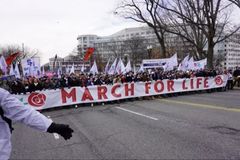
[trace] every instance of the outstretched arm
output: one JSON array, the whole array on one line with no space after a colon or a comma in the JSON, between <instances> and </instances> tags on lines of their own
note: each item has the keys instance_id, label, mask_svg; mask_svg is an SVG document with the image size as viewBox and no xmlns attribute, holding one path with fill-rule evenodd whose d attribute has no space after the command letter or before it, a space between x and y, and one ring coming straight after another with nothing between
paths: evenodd
<instances>
[{"instance_id":1,"label":"outstretched arm","mask_svg":"<svg viewBox=\"0 0 240 160\"><path fill-rule=\"evenodd\" d=\"M4 116L14 121L20 122L25 124L30 127L44 132L55 133L57 133L64 137L64 139L71 139L73 130L67 125L63 124L58 124L54 123L49 119L45 116L32 108L27 106L25 106L15 97L5 90L0 88L0 107L1 105L4 112Z\"/></svg>"}]
</instances>

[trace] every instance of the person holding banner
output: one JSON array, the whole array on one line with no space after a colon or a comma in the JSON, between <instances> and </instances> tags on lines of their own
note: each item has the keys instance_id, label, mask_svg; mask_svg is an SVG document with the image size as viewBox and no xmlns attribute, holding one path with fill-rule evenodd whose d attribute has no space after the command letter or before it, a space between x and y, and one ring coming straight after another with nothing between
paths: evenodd
<instances>
[{"instance_id":1,"label":"person holding banner","mask_svg":"<svg viewBox=\"0 0 240 160\"><path fill-rule=\"evenodd\" d=\"M68 125L55 123L51 120L46 117L42 114L30 107L25 106L16 98L7 91L7 90L0 88L0 121L0 160L6 160L10 158L11 150L11 133L13 130L11 122L11 120L23 123L28 126L32 128L36 129L40 131L52 133L57 133L63 137L66 140L70 139L72 136L73 131Z\"/></svg>"},{"instance_id":2,"label":"person holding banner","mask_svg":"<svg viewBox=\"0 0 240 160\"><path fill-rule=\"evenodd\" d=\"M240 67L237 66L233 73L234 81L233 88L238 82L238 87L240 87Z\"/></svg>"}]
</instances>

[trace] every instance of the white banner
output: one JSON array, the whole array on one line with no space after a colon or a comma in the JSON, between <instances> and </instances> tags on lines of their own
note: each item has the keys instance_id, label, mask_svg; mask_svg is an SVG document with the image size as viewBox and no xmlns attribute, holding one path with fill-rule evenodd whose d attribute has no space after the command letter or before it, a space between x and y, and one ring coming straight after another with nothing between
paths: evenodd
<instances>
[{"instance_id":1,"label":"white banner","mask_svg":"<svg viewBox=\"0 0 240 160\"><path fill-rule=\"evenodd\" d=\"M33 76L40 77L41 75L40 60L40 58L36 57L34 58L30 58L21 60L21 62L23 69L23 76Z\"/></svg>"},{"instance_id":2,"label":"white banner","mask_svg":"<svg viewBox=\"0 0 240 160\"><path fill-rule=\"evenodd\" d=\"M25 105L36 108L38 110L56 107L76 104L87 103L102 102L123 99L136 97L140 97L154 95L159 95L169 93L181 92L199 90L205 90L213 88L217 88L226 86L227 80L227 75L220 75L212 78L208 78L200 77L191 79L161 80L149 82L135 83L131 83L108 85L96 86L82 87L78 87L66 88L54 90L50 90L35 92L25 95L16 95Z\"/></svg>"},{"instance_id":3,"label":"white banner","mask_svg":"<svg viewBox=\"0 0 240 160\"><path fill-rule=\"evenodd\" d=\"M160 59L145 59L142 61L143 67L144 68L148 69L153 68L157 68L162 67L166 70L171 70L176 66L178 65L177 58L177 54L175 53L172 57L168 58Z\"/></svg>"},{"instance_id":4,"label":"white banner","mask_svg":"<svg viewBox=\"0 0 240 160\"><path fill-rule=\"evenodd\" d=\"M162 67L168 62L169 58L165 58L167 59L144 59L142 62L143 68L149 69L150 68L157 68Z\"/></svg>"}]
</instances>

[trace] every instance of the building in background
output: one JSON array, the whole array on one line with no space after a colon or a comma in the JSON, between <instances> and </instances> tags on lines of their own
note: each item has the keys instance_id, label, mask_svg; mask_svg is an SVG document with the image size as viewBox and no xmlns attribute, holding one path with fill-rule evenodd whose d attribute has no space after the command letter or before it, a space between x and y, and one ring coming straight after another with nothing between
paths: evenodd
<instances>
[{"instance_id":1,"label":"building in background","mask_svg":"<svg viewBox=\"0 0 240 160\"><path fill-rule=\"evenodd\" d=\"M155 55L160 55L161 51L160 49L160 45L154 32L150 27L145 26L141 27L127 28L108 36L100 36L91 34L81 35L77 37L78 42L76 55L69 55L63 58L58 57L56 65L60 65L64 68L70 67L74 63L76 70L80 70L83 64L83 58L86 51L88 47L94 47L95 51L91 60L84 65L90 68L92 59L97 59L97 62L100 66L100 63L106 64L109 58L112 62L116 57L120 58L121 56L126 66L126 62L130 59L134 65L140 65L142 59L160 58ZM235 68L236 66L240 66L240 34L234 36L234 37L230 39L217 44L214 49L215 60L215 64L224 68L229 69ZM178 58L182 59L186 54L195 52L194 46L188 42L176 35L169 33L165 34L166 49L170 57L173 53L178 53ZM49 63L50 69L53 69L54 58L51 58Z\"/></svg>"},{"instance_id":2,"label":"building in background","mask_svg":"<svg viewBox=\"0 0 240 160\"><path fill-rule=\"evenodd\" d=\"M94 46L95 41L99 38L98 37L97 35L82 35L77 37L78 43L78 47L77 45L78 52L80 57L83 57L85 52L86 52L87 48L91 47L95 47Z\"/></svg>"},{"instance_id":3,"label":"building in background","mask_svg":"<svg viewBox=\"0 0 240 160\"><path fill-rule=\"evenodd\" d=\"M225 59L224 63L224 67L228 69L235 69L236 66L240 66L240 34L238 34L234 35L231 39L225 41L224 44L225 49L224 50L225 54L224 52Z\"/></svg>"},{"instance_id":4,"label":"building in background","mask_svg":"<svg viewBox=\"0 0 240 160\"><path fill-rule=\"evenodd\" d=\"M80 55L73 55L71 54L63 58L59 57L55 58L55 57L50 58L48 63L44 65L46 71L52 71L56 73L59 67L63 74L70 70L73 64L76 72L76 73L80 73L83 66L86 70L89 70L90 66L90 64L89 62L85 62L78 56Z\"/></svg>"},{"instance_id":5,"label":"building in background","mask_svg":"<svg viewBox=\"0 0 240 160\"><path fill-rule=\"evenodd\" d=\"M81 35L77 37L78 43L78 47L79 55L82 56L88 47L94 47L96 50L96 54L99 54L105 63L109 58L113 61L117 57L123 58L128 57L131 59L136 60L136 63L139 63L141 58L160 58L153 54L151 56L151 52L155 51L159 55L161 55L160 45L156 36L153 30L150 27L145 26L141 27L127 28L108 36L103 37L95 35ZM193 50L193 46L181 39L179 36L168 33L166 33L166 48L169 55L170 56L177 52L180 55L183 53L188 53ZM132 54L138 54L134 56ZM186 55L179 56L183 57Z\"/></svg>"}]
</instances>

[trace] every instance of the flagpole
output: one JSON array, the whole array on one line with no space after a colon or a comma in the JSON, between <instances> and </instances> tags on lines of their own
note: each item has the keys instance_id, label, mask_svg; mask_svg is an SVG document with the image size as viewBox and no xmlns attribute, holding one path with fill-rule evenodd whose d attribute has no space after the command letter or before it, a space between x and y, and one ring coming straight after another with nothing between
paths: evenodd
<instances>
[{"instance_id":1,"label":"flagpole","mask_svg":"<svg viewBox=\"0 0 240 160\"><path fill-rule=\"evenodd\" d=\"M83 59L83 66L82 66L83 68L82 73L83 71L83 75L84 73L85 61Z\"/></svg>"},{"instance_id":2,"label":"flagpole","mask_svg":"<svg viewBox=\"0 0 240 160\"><path fill-rule=\"evenodd\" d=\"M24 55L24 43L22 43L22 51Z\"/></svg>"}]
</instances>

